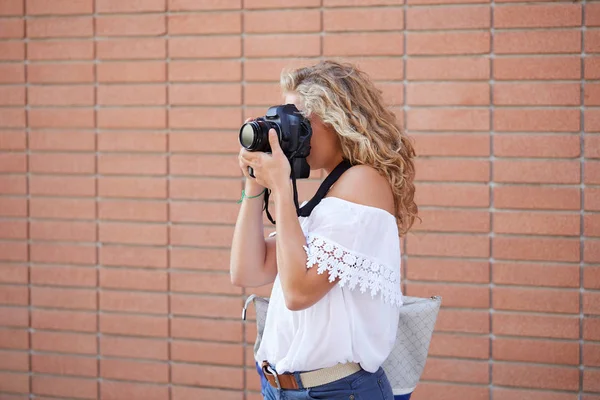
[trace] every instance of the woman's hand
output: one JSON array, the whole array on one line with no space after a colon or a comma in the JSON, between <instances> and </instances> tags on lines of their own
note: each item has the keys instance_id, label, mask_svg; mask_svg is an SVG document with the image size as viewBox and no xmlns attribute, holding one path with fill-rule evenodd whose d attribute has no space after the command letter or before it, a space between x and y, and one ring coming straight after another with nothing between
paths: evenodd
<instances>
[{"instance_id":1,"label":"woman's hand","mask_svg":"<svg viewBox=\"0 0 600 400\"><path fill-rule=\"evenodd\" d=\"M250 152L243 148L241 149L239 157L241 169L246 178L253 179L249 174L248 167L252 167L256 183L269 189L274 192L287 187L290 181L291 168L288 160L280 146L277 135L274 129L269 129L269 141L272 152L271 154L260 152Z\"/></svg>"}]
</instances>

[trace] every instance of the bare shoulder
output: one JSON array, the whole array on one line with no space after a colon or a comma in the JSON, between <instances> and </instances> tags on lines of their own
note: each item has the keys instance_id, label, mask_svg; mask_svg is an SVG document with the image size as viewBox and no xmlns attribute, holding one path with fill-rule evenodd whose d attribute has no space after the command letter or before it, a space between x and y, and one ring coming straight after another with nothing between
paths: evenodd
<instances>
[{"instance_id":1,"label":"bare shoulder","mask_svg":"<svg viewBox=\"0 0 600 400\"><path fill-rule=\"evenodd\" d=\"M390 184L386 178L371 166L363 165L359 165L351 168L343 174L329 192L329 196L337 197L349 201L367 206L379 208L394 214L394 199Z\"/></svg>"}]
</instances>

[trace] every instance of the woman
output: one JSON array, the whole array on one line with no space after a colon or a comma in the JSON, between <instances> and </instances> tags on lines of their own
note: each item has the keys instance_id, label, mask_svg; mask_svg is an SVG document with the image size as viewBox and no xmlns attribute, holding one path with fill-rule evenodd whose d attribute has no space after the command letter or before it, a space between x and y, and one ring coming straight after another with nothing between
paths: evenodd
<instances>
[{"instance_id":1,"label":"woman","mask_svg":"<svg viewBox=\"0 0 600 400\"><path fill-rule=\"evenodd\" d=\"M274 129L270 133L271 154L241 150L239 156L240 167L246 178L245 192L235 229L231 252L231 276L233 284L244 287L254 287L274 283L261 344L255 360L262 365L269 384L262 385L265 399L393 399L392 391L381 365L394 346L402 297L400 286L400 252L399 237L410 229L417 215L417 207L414 201L414 149L391 112L384 107L381 95L366 74L351 65L325 61L315 65L282 74L281 83L286 103L295 105L310 121L312 128L311 151L307 161L312 170L323 169L328 174L344 161L351 164L308 217L298 217L294 201L288 160L281 150ZM269 188L275 204L276 235L264 239L262 191ZM253 167L255 179L249 176L248 167Z\"/></svg>"}]
</instances>

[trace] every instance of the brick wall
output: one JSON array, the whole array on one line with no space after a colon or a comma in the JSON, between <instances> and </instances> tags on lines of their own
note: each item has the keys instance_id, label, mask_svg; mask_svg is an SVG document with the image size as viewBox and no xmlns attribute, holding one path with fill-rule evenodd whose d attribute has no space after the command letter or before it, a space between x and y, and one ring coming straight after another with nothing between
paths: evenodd
<instances>
[{"instance_id":1,"label":"brick wall","mask_svg":"<svg viewBox=\"0 0 600 400\"><path fill-rule=\"evenodd\" d=\"M267 106L279 102L278 75L282 66L310 63L325 57L343 57L358 62L377 82L415 140L419 154L417 198L423 221L406 240L403 273L407 295L442 295L444 300L424 377L413 399L600 400L600 107L600 3L560 1L528 3L476 0L317 0L147 0L0 0L0 399L54 398L176 400L195 399L260 399L250 352L256 327L238 321L245 292L229 285L228 251L243 181L236 165L237 130L244 117L263 115ZM319 174L301 185L306 198L319 182Z\"/></svg>"}]
</instances>

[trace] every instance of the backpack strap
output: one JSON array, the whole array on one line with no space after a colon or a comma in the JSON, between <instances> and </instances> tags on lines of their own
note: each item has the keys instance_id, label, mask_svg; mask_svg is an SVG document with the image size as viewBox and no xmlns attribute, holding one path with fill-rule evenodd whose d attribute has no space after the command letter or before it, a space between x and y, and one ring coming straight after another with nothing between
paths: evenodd
<instances>
[{"instance_id":1,"label":"backpack strap","mask_svg":"<svg viewBox=\"0 0 600 400\"><path fill-rule=\"evenodd\" d=\"M330 173L322 183L313 198L307 202L304 206L300 208L298 212L298 216L308 217L314 209L326 195L332 186L339 178L345 171L352 167L351 163L347 160L344 159L341 163L337 165L335 169Z\"/></svg>"}]
</instances>

